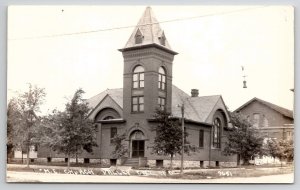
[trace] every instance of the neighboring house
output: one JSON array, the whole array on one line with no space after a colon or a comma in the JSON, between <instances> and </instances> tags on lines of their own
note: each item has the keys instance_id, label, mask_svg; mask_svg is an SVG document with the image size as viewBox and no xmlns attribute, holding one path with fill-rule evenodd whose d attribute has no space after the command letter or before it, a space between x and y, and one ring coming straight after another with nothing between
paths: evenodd
<instances>
[{"instance_id":1,"label":"neighboring house","mask_svg":"<svg viewBox=\"0 0 300 190\"><path fill-rule=\"evenodd\" d=\"M156 128L158 124L155 120L153 116L157 108L163 109L172 113L173 116L180 119L182 114L180 106L184 104L185 128L189 135L187 138L191 145L197 147L197 151L193 152L189 155L184 155L185 167L189 166L204 167L208 165L215 166L232 164L236 165L236 156L225 156L222 152L225 144L229 120L228 112L221 95L198 97L198 89L192 89L191 96L187 94L172 84L172 69L174 56L178 53L171 49L164 32L160 27L152 12L151 8L147 7L144 13L125 46L125 47L119 50L123 55L124 61L123 88L115 89L109 89L87 100L92 110L88 117L93 120L97 126L97 139L98 147L94 148L94 154L83 153L78 157L84 158L84 162L100 162L112 165L116 164L148 166L167 166L171 157L159 155L151 150L156 134ZM124 143L128 149L128 153L124 159L120 160L116 160L112 154L114 147L111 141L116 134L125 134L126 138ZM50 151L40 152L39 157L54 157L60 157ZM180 155L175 155L174 162L174 166L180 166Z\"/></svg>"},{"instance_id":2,"label":"neighboring house","mask_svg":"<svg viewBox=\"0 0 300 190\"><path fill-rule=\"evenodd\" d=\"M245 116L248 120L252 122L255 127L259 128L262 134L267 138L272 138L288 140L292 140L294 135L294 124L293 113L292 111L271 103L260 99L255 97L234 111L240 113Z\"/></svg>"},{"instance_id":3,"label":"neighboring house","mask_svg":"<svg viewBox=\"0 0 300 190\"><path fill-rule=\"evenodd\" d=\"M24 152L20 149L22 148L18 148L12 152L14 152L14 154L13 159L10 161L15 161L26 162L27 156L27 152ZM29 157L31 160L32 163L37 157L37 146L31 146L30 149L29 153Z\"/></svg>"}]
</instances>

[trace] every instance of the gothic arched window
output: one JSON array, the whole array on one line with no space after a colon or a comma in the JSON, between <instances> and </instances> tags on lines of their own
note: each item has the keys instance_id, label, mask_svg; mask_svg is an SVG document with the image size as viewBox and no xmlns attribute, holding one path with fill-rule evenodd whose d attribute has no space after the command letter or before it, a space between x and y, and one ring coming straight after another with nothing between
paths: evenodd
<instances>
[{"instance_id":1,"label":"gothic arched window","mask_svg":"<svg viewBox=\"0 0 300 190\"><path fill-rule=\"evenodd\" d=\"M213 147L218 148L220 148L220 136L221 124L221 120L219 118L215 118L213 124L213 140L212 138L213 142Z\"/></svg>"},{"instance_id":2,"label":"gothic arched window","mask_svg":"<svg viewBox=\"0 0 300 190\"><path fill-rule=\"evenodd\" d=\"M160 67L158 71L159 75L158 73L158 88L162 90L165 90L166 88L166 73L164 68L162 67Z\"/></svg>"},{"instance_id":3,"label":"gothic arched window","mask_svg":"<svg viewBox=\"0 0 300 190\"><path fill-rule=\"evenodd\" d=\"M144 69L143 67L139 65L140 66L135 67L133 73L133 88L144 88Z\"/></svg>"}]
</instances>

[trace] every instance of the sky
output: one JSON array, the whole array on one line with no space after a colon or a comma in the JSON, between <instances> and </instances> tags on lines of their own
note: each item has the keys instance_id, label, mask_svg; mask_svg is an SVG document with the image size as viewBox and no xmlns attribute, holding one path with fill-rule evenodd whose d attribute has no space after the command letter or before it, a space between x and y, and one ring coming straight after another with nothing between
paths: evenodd
<instances>
[{"instance_id":1,"label":"sky","mask_svg":"<svg viewBox=\"0 0 300 190\"><path fill-rule=\"evenodd\" d=\"M179 53L173 61L173 84L190 94L192 88L199 89L199 96L222 95L226 106L232 111L254 97L257 97L286 108L292 110L294 94L290 91L294 86L294 15L292 6L151 6L156 17L165 33L167 39L173 50ZM10 6L8 12L8 71L7 90L8 100L27 90L29 83L45 89L47 94L45 102L41 108L41 114L48 114L54 109L63 110L66 102L70 100L76 89L81 88L86 92L83 98L89 98L107 89L122 88L123 82L123 60L122 53L117 50L124 47L146 7L142 6ZM247 82L247 88L243 88L244 74Z\"/></svg>"}]
</instances>

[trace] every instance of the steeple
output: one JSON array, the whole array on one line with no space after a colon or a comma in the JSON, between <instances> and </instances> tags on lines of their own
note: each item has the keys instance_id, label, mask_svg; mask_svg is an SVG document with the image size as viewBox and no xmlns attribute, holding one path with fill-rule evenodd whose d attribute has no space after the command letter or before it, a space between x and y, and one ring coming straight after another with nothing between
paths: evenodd
<instances>
[{"instance_id":1,"label":"steeple","mask_svg":"<svg viewBox=\"0 0 300 190\"><path fill-rule=\"evenodd\" d=\"M171 49L164 32L161 28L150 7L147 7L143 15L140 19L124 48L118 51L121 51L124 59L123 86L123 118L126 120L127 124L132 126L136 123L140 122L142 118L147 119L152 118L157 108L165 109L169 112L171 112L172 98L172 67L174 58L177 53Z\"/></svg>"},{"instance_id":2,"label":"steeple","mask_svg":"<svg viewBox=\"0 0 300 190\"><path fill-rule=\"evenodd\" d=\"M173 54L178 54L172 50L167 40L164 32L160 27L159 23L155 17L155 16L151 8L152 7L147 7L134 30L126 44L124 48L119 50L123 52L127 50L139 48L143 46L147 46L147 47L152 45L157 47L168 51Z\"/></svg>"}]
</instances>

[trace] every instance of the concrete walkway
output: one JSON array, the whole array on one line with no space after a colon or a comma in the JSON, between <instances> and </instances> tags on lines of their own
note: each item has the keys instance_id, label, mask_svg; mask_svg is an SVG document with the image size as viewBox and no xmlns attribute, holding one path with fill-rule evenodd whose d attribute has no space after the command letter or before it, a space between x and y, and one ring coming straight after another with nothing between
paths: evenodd
<instances>
[{"instance_id":1,"label":"concrete walkway","mask_svg":"<svg viewBox=\"0 0 300 190\"><path fill-rule=\"evenodd\" d=\"M183 179L159 178L152 177L134 176L114 176L84 175L62 174L47 174L43 173L23 172L7 171L7 182L36 182L59 183L294 183L294 175L292 174L270 175L271 176L254 177L242 178L230 177L215 179L199 179L195 180Z\"/></svg>"}]
</instances>

